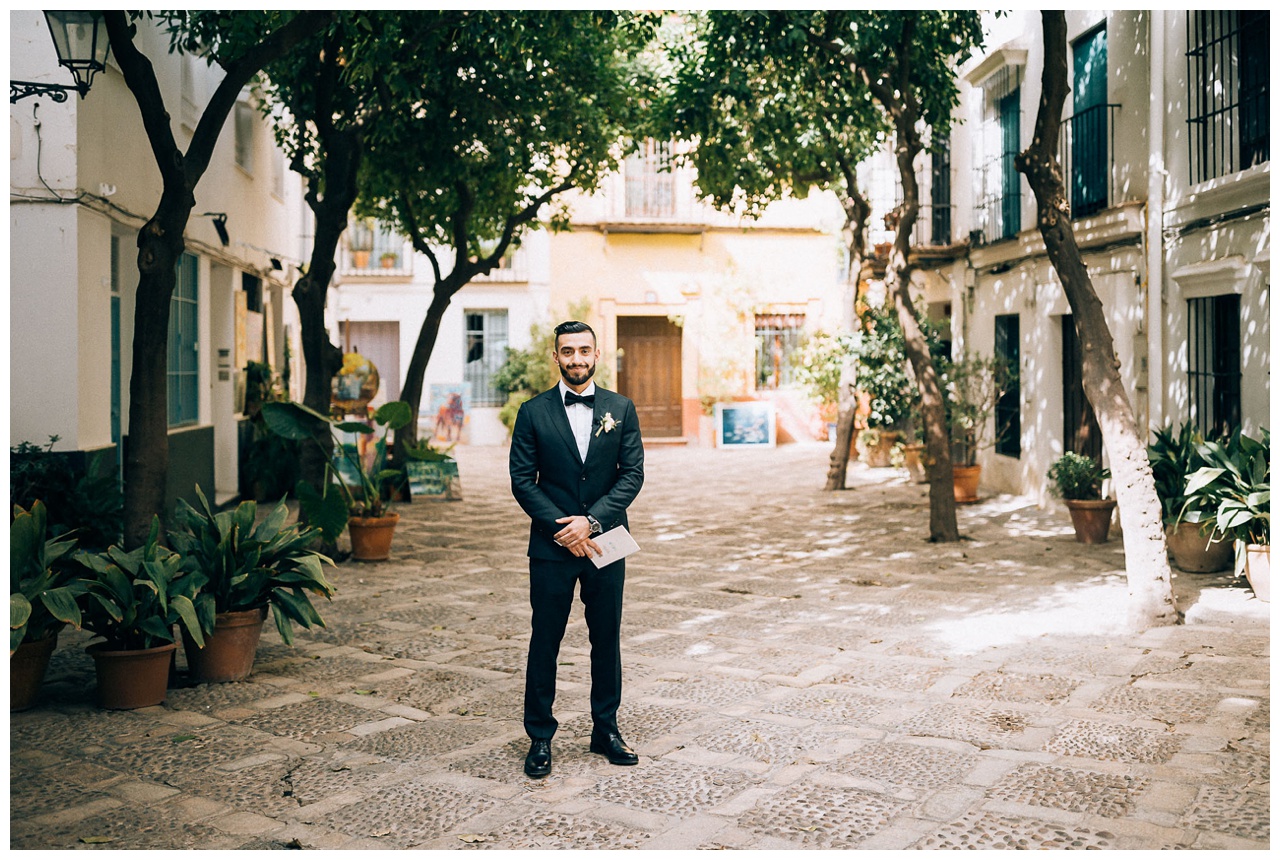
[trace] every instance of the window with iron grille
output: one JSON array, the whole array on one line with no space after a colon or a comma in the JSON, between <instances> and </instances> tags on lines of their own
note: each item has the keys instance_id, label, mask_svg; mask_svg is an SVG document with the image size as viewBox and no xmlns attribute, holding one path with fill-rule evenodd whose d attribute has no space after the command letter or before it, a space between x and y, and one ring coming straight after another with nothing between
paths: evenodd
<instances>
[{"instance_id":1,"label":"window with iron grille","mask_svg":"<svg viewBox=\"0 0 1280 860\"><path fill-rule=\"evenodd\" d=\"M502 406L506 401L506 395L492 384L493 377L505 362L508 343L508 313L506 309L496 310L465 310L464 382L470 386L472 406Z\"/></svg>"},{"instance_id":2,"label":"window with iron grille","mask_svg":"<svg viewBox=\"0 0 1280 860\"><path fill-rule=\"evenodd\" d=\"M1187 11L1188 111L1191 181L1195 184L1269 161L1269 12L1264 10L1235 11L1221 10Z\"/></svg>"},{"instance_id":3,"label":"window with iron grille","mask_svg":"<svg viewBox=\"0 0 1280 860\"><path fill-rule=\"evenodd\" d=\"M1084 217L1101 211L1107 207L1111 166L1111 106L1107 102L1107 32L1105 25L1078 39L1073 45L1073 116L1064 122L1064 132L1069 151L1067 160L1072 212L1073 217Z\"/></svg>"},{"instance_id":4,"label":"window with iron grille","mask_svg":"<svg viewBox=\"0 0 1280 860\"><path fill-rule=\"evenodd\" d=\"M803 336L804 315L762 314L755 317L756 363L756 390L776 389L790 385L795 380L792 358L799 350Z\"/></svg>"},{"instance_id":5,"label":"window with iron grille","mask_svg":"<svg viewBox=\"0 0 1280 860\"><path fill-rule=\"evenodd\" d=\"M199 390L198 383L198 260L193 254L183 254L176 267L177 279L171 299L168 338L167 380L168 386L168 423L170 427L194 424L198 421Z\"/></svg>"},{"instance_id":6,"label":"window with iron grille","mask_svg":"<svg viewBox=\"0 0 1280 860\"><path fill-rule=\"evenodd\" d=\"M938 149L931 153L931 185L930 192L931 214L931 245L948 245L951 241L951 169L949 141L943 141Z\"/></svg>"},{"instance_id":7,"label":"window with iron grille","mask_svg":"<svg viewBox=\"0 0 1280 860\"><path fill-rule=\"evenodd\" d=\"M1021 228L1021 178L1016 168L1015 159L1021 147L1021 125L1020 84L1023 70L1021 66L1005 66L983 83L984 103L984 119L980 133L977 184L977 210L979 227L975 237L982 244L1014 237Z\"/></svg>"},{"instance_id":8,"label":"window with iron grille","mask_svg":"<svg viewBox=\"0 0 1280 860\"><path fill-rule=\"evenodd\" d=\"M1228 434L1240 426L1241 390L1240 297L1235 294L1188 299L1188 346L1189 418L1206 438Z\"/></svg>"},{"instance_id":9,"label":"window with iron grille","mask_svg":"<svg viewBox=\"0 0 1280 860\"><path fill-rule=\"evenodd\" d=\"M997 402L995 410L995 453L1013 457L1020 457L1021 450L1020 429L1020 385L1018 381L1018 373L1020 358L1020 317L1016 314L995 316L994 351L996 357L1004 360L1012 375L1006 389Z\"/></svg>"},{"instance_id":10,"label":"window with iron grille","mask_svg":"<svg viewBox=\"0 0 1280 860\"><path fill-rule=\"evenodd\" d=\"M627 157L624 167L626 189L625 212L628 217L673 217L675 212L674 197L674 175L671 171L671 158L670 143L647 139L636 152Z\"/></svg>"}]
</instances>

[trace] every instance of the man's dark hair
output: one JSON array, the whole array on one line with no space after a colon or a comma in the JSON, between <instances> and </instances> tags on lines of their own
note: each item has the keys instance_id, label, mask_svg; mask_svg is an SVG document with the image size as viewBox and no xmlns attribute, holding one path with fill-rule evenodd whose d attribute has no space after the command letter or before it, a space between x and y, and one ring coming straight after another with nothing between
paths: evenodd
<instances>
[{"instance_id":1,"label":"man's dark hair","mask_svg":"<svg viewBox=\"0 0 1280 860\"><path fill-rule=\"evenodd\" d=\"M574 320L559 323L554 329L554 345L558 348L559 336L566 334L574 334L584 332L590 332L595 343L596 336L592 328L587 324L583 322Z\"/></svg>"}]
</instances>

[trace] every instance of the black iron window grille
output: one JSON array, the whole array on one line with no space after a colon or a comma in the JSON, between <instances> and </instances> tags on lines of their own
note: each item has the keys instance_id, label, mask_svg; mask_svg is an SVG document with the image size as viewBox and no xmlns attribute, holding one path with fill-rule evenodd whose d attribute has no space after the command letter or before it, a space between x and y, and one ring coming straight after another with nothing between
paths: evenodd
<instances>
[{"instance_id":1,"label":"black iron window grille","mask_svg":"<svg viewBox=\"0 0 1280 860\"><path fill-rule=\"evenodd\" d=\"M1120 106L1115 104L1100 104L1084 109L1064 121L1059 155L1064 177L1069 177L1072 218L1085 217L1104 210L1114 199L1113 175L1115 119Z\"/></svg>"},{"instance_id":2,"label":"black iron window grille","mask_svg":"<svg viewBox=\"0 0 1280 860\"><path fill-rule=\"evenodd\" d=\"M493 385L493 378L505 362L508 343L508 315L505 309L495 310L468 310L464 312L466 328L465 334L464 383L470 386L471 406L502 406L506 401L506 395Z\"/></svg>"},{"instance_id":3,"label":"black iron window grille","mask_svg":"<svg viewBox=\"0 0 1280 860\"><path fill-rule=\"evenodd\" d=\"M1199 183L1269 161L1269 12L1265 10L1234 11L1220 10L1187 11L1188 113L1191 183Z\"/></svg>"},{"instance_id":4,"label":"black iron window grille","mask_svg":"<svg viewBox=\"0 0 1280 860\"><path fill-rule=\"evenodd\" d=\"M929 219L931 244L939 246L950 244L952 239L951 161L949 144L944 142L940 148L931 153L930 198L930 206Z\"/></svg>"},{"instance_id":5,"label":"black iron window grille","mask_svg":"<svg viewBox=\"0 0 1280 860\"><path fill-rule=\"evenodd\" d=\"M1010 372L1006 389L997 402L995 410L995 453L1016 458L1021 455L1021 430L1020 421L1021 401L1018 369L1020 365L1020 317L1016 314L995 316L994 347L995 356L1004 361Z\"/></svg>"},{"instance_id":6,"label":"black iron window grille","mask_svg":"<svg viewBox=\"0 0 1280 860\"><path fill-rule=\"evenodd\" d=\"M194 424L198 422L199 408L199 383L198 322L199 317L198 260L194 255L184 253L177 262L175 287L171 296L168 341L167 379L168 385L168 423L170 427Z\"/></svg>"},{"instance_id":7,"label":"black iron window grille","mask_svg":"<svg viewBox=\"0 0 1280 860\"><path fill-rule=\"evenodd\" d=\"M1189 416L1204 437L1211 438L1229 434L1241 425L1241 388L1240 297L1236 293L1188 300L1188 348Z\"/></svg>"},{"instance_id":8,"label":"black iron window grille","mask_svg":"<svg viewBox=\"0 0 1280 860\"><path fill-rule=\"evenodd\" d=\"M755 329L756 353L756 390L772 390L787 386L794 382L793 356L797 355L802 342L805 318L803 314L762 314L756 316Z\"/></svg>"},{"instance_id":9,"label":"black iron window grille","mask_svg":"<svg viewBox=\"0 0 1280 860\"><path fill-rule=\"evenodd\" d=\"M1009 66L1000 70L985 84L986 118L981 131L976 214L979 226L971 235L971 242L985 244L1014 237L1021 229L1021 178L1016 168L1015 159L1021 148L1021 115L1020 100L1021 66Z\"/></svg>"}]
</instances>

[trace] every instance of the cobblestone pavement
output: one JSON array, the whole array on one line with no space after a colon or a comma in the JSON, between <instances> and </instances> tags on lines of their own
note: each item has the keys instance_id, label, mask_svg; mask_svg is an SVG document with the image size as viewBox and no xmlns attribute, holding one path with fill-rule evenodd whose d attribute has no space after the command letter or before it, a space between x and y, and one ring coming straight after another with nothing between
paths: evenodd
<instances>
[{"instance_id":1,"label":"cobblestone pavement","mask_svg":"<svg viewBox=\"0 0 1280 860\"><path fill-rule=\"evenodd\" d=\"M252 677L244 683L173 688L165 705L131 712L97 710L85 634L64 634L37 709L10 715L11 848L422 848L426 849L1265 848L1269 846L1269 611L1229 575L1178 576L1178 596L1192 623L1134 634L1121 630L1125 596L1120 541L1090 548L1074 542L1065 510L1038 510L1019 498L997 497L961 509L961 544L928 544L926 491L894 470L854 467L847 493L822 493L827 446L793 445L765 451L653 448L631 523L643 551L629 562L624 624L623 734L642 756L639 766L621 769L588 752L587 636L579 605L564 642L553 774L541 782L525 778L520 705L528 621L524 517L508 493L504 448L474 448L458 454L466 501L406 504L390 563L343 563L333 576L340 593L322 612L329 626L286 648L269 628Z\"/></svg>"}]
</instances>

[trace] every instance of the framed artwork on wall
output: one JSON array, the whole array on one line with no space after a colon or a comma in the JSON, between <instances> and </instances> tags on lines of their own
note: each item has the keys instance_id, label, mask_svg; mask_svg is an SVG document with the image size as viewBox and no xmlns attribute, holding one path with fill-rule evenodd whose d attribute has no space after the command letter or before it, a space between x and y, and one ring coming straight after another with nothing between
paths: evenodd
<instances>
[{"instance_id":1,"label":"framed artwork on wall","mask_svg":"<svg viewBox=\"0 0 1280 860\"><path fill-rule=\"evenodd\" d=\"M716 447L774 447L776 443L776 417L773 403L760 401L734 403L716 403L715 408Z\"/></svg>"}]
</instances>

